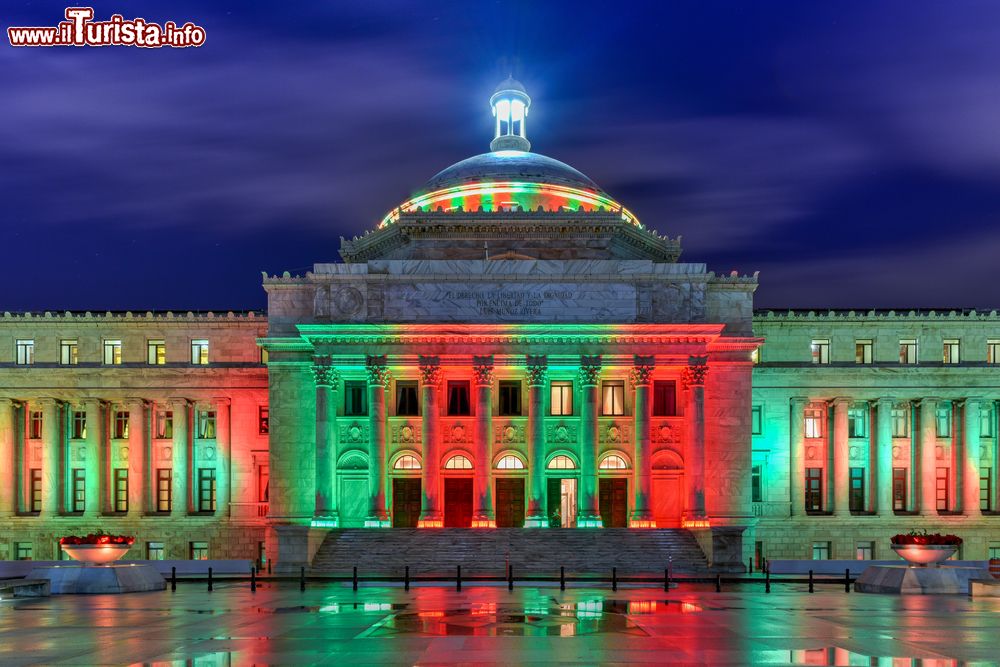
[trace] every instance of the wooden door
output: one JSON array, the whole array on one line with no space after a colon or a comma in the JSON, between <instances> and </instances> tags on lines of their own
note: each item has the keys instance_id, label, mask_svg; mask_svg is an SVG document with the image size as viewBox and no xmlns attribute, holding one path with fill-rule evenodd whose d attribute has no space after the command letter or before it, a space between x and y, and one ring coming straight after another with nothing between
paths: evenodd
<instances>
[{"instance_id":1,"label":"wooden door","mask_svg":"<svg viewBox=\"0 0 1000 667\"><path fill-rule=\"evenodd\" d=\"M521 478L496 478L496 521L497 527L513 527L518 528L523 527L525 515L525 480Z\"/></svg>"},{"instance_id":2,"label":"wooden door","mask_svg":"<svg viewBox=\"0 0 1000 667\"><path fill-rule=\"evenodd\" d=\"M682 487L680 475L653 477L652 494L652 502L654 518L658 528L675 528L681 526L682 503Z\"/></svg>"},{"instance_id":3,"label":"wooden door","mask_svg":"<svg viewBox=\"0 0 1000 667\"><path fill-rule=\"evenodd\" d=\"M606 478L599 480L599 509L604 527L613 528L627 527L628 504L627 499L627 479L621 478Z\"/></svg>"},{"instance_id":4,"label":"wooden door","mask_svg":"<svg viewBox=\"0 0 1000 667\"><path fill-rule=\"evenodd\" d=\"M473 478L445 478L445 502L444 527L456 527L467 528L471 527L473 496Z\"/></svg>"},{"instance_id":5,"label":"wooden door","mask_svg":"<svg viewBox=\"0 0 1000 667\"><path fill-rule=\"evenodd\" d=\"M421 511L421 478L393 478L393 502L392 523L393 527L402 528L416 528Z\"/></svg>"}]
</instances>

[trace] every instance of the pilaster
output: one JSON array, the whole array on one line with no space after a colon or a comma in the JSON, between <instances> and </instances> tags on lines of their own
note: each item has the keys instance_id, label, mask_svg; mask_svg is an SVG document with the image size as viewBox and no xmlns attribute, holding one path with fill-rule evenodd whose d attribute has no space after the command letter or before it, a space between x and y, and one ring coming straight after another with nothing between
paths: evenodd
<instances>
[{"instance_id":1,"label":"pilaster","mask_svg":"<svg viewBox=\"0 0 1000 667\"><path fill-rule=\"evenodd\" d=\"M15 452L15 402L8 398L0 398L0 519L14 515L17 510L17 472Z\"/></svg>"},{"instance_id":2,"label":"pilaster","mask_svg":"<svg viewBox=\"0 0 1000 667\"><path fill-rule=\"evenodd\" d=\"M970 517L980 517L982 513L980 506L980 490L979 486L981 462L980 457L981 422L980 417L981 403L982 399L971 397L965 399L963 413L964 423L962 448L963 452L961 469L961 508L964 515Z\"/></svg>"},{"instance_id":3,"label":"pilaster","mask_svg":"<svg viewBox=\"0 0 1000 667\"><path fill-rule=\"evenodd\" d=\"M650 505L651 493L651 446L650 429L651 399L650 394L654 369L654 357L635 356L630 378L635 397L634 416L634 436L635 440L633 473L634 477L633 485L634 493L633 510L629 525L635 528L656 528Z\"/></svg>"},{"instance_id":4,"label":"pilaster","mask_svg":"<svg viewBox=\"0 0 1000 667\"><path fill-rule=\"evenodd\" d=\"M526 376L528 387L528 416L526 436L528 455L528 504L524 527L548 527L544 470L545 448L544 427L545 405L545 388L547 384L548 360L543 356L528 356L526 360Z\"/></svg>"},{"instance_id":5,"label":"pilaster","mask_svg":"<svg viewBox=\"0 0 1000 667\"><path fill-rule=\"evenodd\" d=\"M233 470L231 428L231 399L227 397L217 397L212 400L216 414L216 448L219 465L217 471L217 497L215 516L224 519L228 519L231 513L232 468Z\"/></svg>"},{"instance_id":6,"label":"pilaster","mask_svg":"<svg viewBox=\"0 0 1000 667\"><path fill-rule=\"evenodd\" d=\"M387 411L385 400L385 393L391 381L391 375L387 366L385 356L369 356L366 361L369 419L369 480L370 508L365 527L389 527L389 520L386 503L386 442Z\"/></svg>"},{"instance_id":7,"label":"pilaster","mask_svg":"<svg viewBox=\"0 0 1000 667\"><path fill-rule=\"evenodd\" d=\"M894 516L892 489L893 450L892 439L893 430L892 421L892 411L896 401L890 397L882 397L877 400L876 407L876 456L874 473L876 480L876 496L875 509L880 517L887 518Z\"/></svg>"},{"instance_id":8,"label":"pilaster","mask_svg":"<svg viewBox=\"0 0 1000 667\"><path fill-rule=\"evenodd\" d=\"M919 513L923 516L937 516L938 512L936 506L936 411L938 399L930 397L922 398L919 404L920 408L919 473L920 494L919 499Z\"/></svg>"},{"instance_id":9,"label":"pilaster","mask_svg":"<svg viewBox=\"0 0 1000 667\"><path fill-rule=\"evenodd\" d=\"M791 517L805 516L805 461L804 428L805 408L808 403L808 399L804 397L793 397L790 402L790 440L789 444L790 462L789 480Z\"/></svg>"},{"instance_id":10,"label":"pilaster","mask_svg":"<svg viewBox=\"0 0 1000 667\"><path fill-rule=\"evenodd\" d=\"M474 432L476 457L474 480L474 513L472 519L472 528L492 528L496 526L494 515L492 492L492 387L494 376L493 356L475 356L472 360L476 410L476 419Z\"/></svg>"},{"instance_id":11,"label":"pilaster","mask_svg":"<svg viewBox=\"0 0 1000 667\"><path fill-rule=\"evenodd\" d=\"M417 526L423 528L438 528L443 526L443 508L441 502L440 473L441 463L439 426L440 420L440 410L438 405L439 387L441 379L440 358L420 356L419 361L419 368L421 376L421 399L422 419L421 423L422 459L422 500L421 515Z\"/></svg>"},{"instance_id":12,"label":"pilaster","mask_svg":"<svg viewBox=\"0 0 1000 667\"><path fill-rule=\"evenodd\" d=\"M101 422L102 403L98 399L88 398L82 401L85 418L85 424L86 432L84 441L85 457L85 488L84 517L90 519L98 517L101 512L101 463L103 459L100 446L102 433Z\"/></svg>"},{"instance_id":13,"label":"pilaster","mask_svg":"<svg viewBox=\"0 0 1000 667\"><path fill-rule=\"evenodd\" d=\"M705 382L708 371L707 360L703 357L691 357L688 365L684 370L683 379L687 394L687 408L685 412L688 437L685 455L685 473L686 499L684 515L684 524L691 526L703 525L706 520L705 483Z\"/></svg>"},{"instance_id":14,"label":"pilaster","mask_svg":"<svg viewBox=\"0 0 1000 667\"><path fill-rule=\"evenodd\" d=\"M60 426L61 403L52 398L42 398L38 402L42 410L42 500L40 517L49 518L57 516L61 509L60 505L61 491L61 467L63 443L62 434L63 430Z\"/></svg>"},{"instance_id":15,"label":"pilaster","mask_svg":"<svg viewBox=\"0 0 1000 667\"><path fill-rule=\"evenodd\" d=\"M134 518L143 516L147 509L146 500L148 496L148 463L146 430L146 402L136 397L125 400L129 416L128 429L128 517Z\"/></svg>"},{"instance_id":16,"label":"pilaster","mask_svg":"<svg viewBox=\"0 0 1000 667\"><path fill-rule=\"evenodd\" d=\"M832 462L833 502L833 515L843 517L850 516L849 498L850 476L848 413L851 402L849 398L841 397L833 400L833 451Z\"/></svg>"},{"instance_id":17,"label":"pilaster","mask_svg":"<svg viewBox=\"0 0 1000 667\"><path fill-rule=\"evenodd\" d=\"M339 374L335 368L331 366L329 358L317 358L312 368L316 386L316 494L315 517L323 526L335 526L338 520L337 501L335 488L337 455L335 438L336 428L336 391L339 384Z\"/></svg>"},{"instance_id":18,"label":"pilaster","mask_svg":"<svg viewBox=\"0 0 1000 667\"><path fill-rule=\"evenodd\" d=\"M191 506L191 497L189 481L191 477L190 460L189 416L190 404L186 398L173 397L167 401L171 412L172 436L172 486L171 517L180 518L187 515Z\"/></svg>"},{"instance_id":19,"label":"pilaster","mask_svg":"<svg viewBox=\"0 0 1000 667\"><path fill-rule=\"evenodd\" d=\"M577 526L581 528L602 527L603 523L600 512L599 497L598 449L599 445L599 403L598 388L602 367L601 356L581 356L578 378L581 396L580 407L580 453L581 469L579 503Z\"/></svg>"}]
</instances>

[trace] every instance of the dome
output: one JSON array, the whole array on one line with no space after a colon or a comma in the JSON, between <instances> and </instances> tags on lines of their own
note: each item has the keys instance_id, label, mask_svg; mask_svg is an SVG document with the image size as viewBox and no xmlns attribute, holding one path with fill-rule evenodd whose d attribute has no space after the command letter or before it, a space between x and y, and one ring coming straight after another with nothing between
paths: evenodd
<instances>
[{"instance_id":1,"label":"dome","mask_svg":"<svg viewBox=\"0 0 1000 667\"><path fill-rule=\"evenodd\" d=\"M591 191L596 193L601 191L590 178L574 168L558 160L536 153L520 151L497 151L477 155L458 162L443 170L433 177L421 188L421 192L430 192L478 182L522 182L559 185Z\"/></svg>"},{"instance_id":2,"label":"dome","mask_svg":"<svg viewBox=\"0 0 1000 667\"><path fill-rule=\"evenodd\" d=\"M494 90L494 94L506 91L515 91L527 95L526 89L522 83L510 76L506 80L502 81Z\"/></svg>"}]
</instances>

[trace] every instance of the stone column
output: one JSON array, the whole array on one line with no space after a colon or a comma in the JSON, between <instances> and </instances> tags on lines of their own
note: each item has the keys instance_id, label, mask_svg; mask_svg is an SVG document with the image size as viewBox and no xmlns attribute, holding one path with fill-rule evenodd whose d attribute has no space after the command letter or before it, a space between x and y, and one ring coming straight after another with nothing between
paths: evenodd
<instances>
[{"instance_id":1,"label":"stone column","mask_svg":"<svg viewBox=\"0 0 1000 667\"><path fill-rule=\"evenodd\" d=\"M388 527L389 523L386 502L386 439L387 412L385 400L385 393L392 378L384 356L368 356L366 363L368 377L369 439L369 483L370 505L369 515L366 520L366 527Z\"/></svg>"},{"instance_id":2,"label":"stone column","mask_svg":"<svg viewBox=\"0 0 1000 667\"><path fill-rule=\"evenodd\" d=\"M101 402L97 399L89 398L82 401L85 417L85 426L86 432L84 441L85 455L85 495L84 518L95 518L101 513L101 492L100 488L101 466L100 436L101 432Z\"/></svg>"},{"instance_id":3,"label":"stone column","mask_svg":"<svg viewBox=\"0 0 1000 667\"><path fill-rule=\"evenodd\" d=\"M524 527L548 527L546 489L544 472L545 464L545 443L544 428L545 406L545 391L547 376L547 358L543 356L529 356L526 360L526 376L528 387L528 415L526 437L528 456L528 493L527 514Z\"/></svg>"},{"instance_id":4,"label":"stone column","mask_svg":"<svg viewBox=\"0 0 1000 667\"><path fill-rule=\"evenodd\" d=\"M654 365L654 357L635 356L633 368L630 377L635 392L634 421L634 480L633 484L634 494L633 511L630 522L632 527L649 528L655 527L650 505L651 493L651 436L650 431L651 399L650 395Z\"/></svg>"},{"instance_id":5,"label":"stone column","mask_svg":"<svg viewBox=\"0 0 1000 667\"><path fill-rule=\"evenodd\" d=\"M430 528L443 527L443 510L441 500L440 471L442 463L440 451L441 441L439 433L440 411L438 404L439 387L441 377L440 360L436 357L421 357L419 359L419 368L421 375L421 400L422 482L422 500L421 515L418 523L419 527Z\"/></svg>"},{"instance_id":6,"label":"stone column","mask_svg":"<svg viewBox=\"0 0 1000 667\"><path fill-rule=\"evenodd\" d=\"M806 516L805 503L805 465L804 424L805 408L809 399L802 397L793 397L790 402L790 433L789 450L790 454L789 485L791 509L790 513L792 517Z\"/></svg>"},{"instance_id":7,"label":"stone column","mask_svg":"<svg viewBox=\"0 0 1000 667\"><path fill-rule=\"evenodd\" d=\"M685 477L686 497L684 519L689 522L704 521L706 517L705 496L705 435L704 386L708 368L704 360L698 361L692 356L691 362L684 370L683 379L687 392L686 416L687 434L685 458Z\"/></svg>"},{"instance_id":8,"label":"stone column","mask_svg":"<svg viewBox=\"0 0 1000 667\"><path fill-rule=\"evenodd\" d=\"M233 463L232 458L231 425L231 399L227 397L217 397L212 401L216 412L216 448L218 464L217 468L216 497L216 507L215 516L222 518L228 518L231 513L231 496Z\"/></svg>"},{"instance_id":9,"label":"stone column","mask_svg":"<svg viewBox=\"0 0 1000 667\"><path fill-rule=\"evenodd\" d=\"M492 491L492 390L494 368L492 356L473 357L473 383L475 388L476 416L474 439L476 455L476 463L474 479L474 514L472 520L472 527L483 528L495 527Z\"/></svg>"},{"instance_id":10,"label":"stone column","mask_svg":"<svg viewBox=\"0 0 1000 667\"><path fill-rule=\"evenodd\" d=\"M60 403L53 398L44 398L39 401L42 411L42 502L40 516L45 517L53 517L58 515L61 509L60 502L62 447L62 430L60 426Z\"/></svg>"},{"instance_id":11,"label":"stone column","mask_svg":"<svg viewBox=\"0 0 1000 667\"><path fill-rule=\"evenodd\" d=\"M581 397L579 415L581 476L578 497L578 507L577 526L585 528L594 527L602 527L603 523L600 513L599 496L598 450L599 446L599 400L598 389L602 367L601 356L582 356L578 379Z\"/></svg>"},{"instance_id":12,"label":"stone column","mask_svg":"<svg viewBox=\"0 0 1000 667\"><path fill-rule=\"evenodd\" d=\"M937 516L936 501L936 416L937 398L923 398L920 402L920 445L919 450L920 462L919 471L920 495L919 514L925 516Z\"/></svg>"},{"instance_id":13,"label":"stone column","mask_svg":"<svg viewBox=\"0 0 1000 667\"><path fill-rule=\"evenodd\" d=\"M980 444L981 430L980 412L981 398L965 398L964 407L963 450L964 454L963 459L961 481L962 495L961 506L964 515L972 517L981 517L979 484L980 474Z\"/></svg>"},{"instance_id":14,"label":"stone column","mask_svg":"<svg viewBox=\"0 0 1000 667\"><path fill-rule=\"evenodd\" d=\"M849 406L851 402L849 398L840 397L833 400L833 454L832 458L833 502L833 514L837 516L850 516L849 498L850 482L850 469L848 415Z\"/></svg>"},{"instance_id":15,"label":"stone column","mask_svg":"<svg viewBox=\"0 0 1000 667\"><path fill-rule=\"evenodd\" d=\"M876 479L876 499L875 508L880 517L894 517L892 490L893 460L892 453L893 449L892 438L893 429L892 422L892 412L895 402L893 398L883 397L878 399L876 413L877 422L876 429L876 459L873 473Z\"/></svg>"},{"instance_id":16,"label":"stone column","mask_svg":"<svg viewBox=\"0 0 1000 667\"><path fill-rule=\"evenodd\" d=\"M189 449L190 447L188 422L189 402L183 398L172 398L167 402L171 411L172 427L172 490L171 516L177 518L184 517L189 513L191 481Z\"/></svg>"},{"instance_id":17,"label":"stone column","mask_svg":"<svg viewBox=\"0 0 1000 667\"><path fill-rule=\"evenodd\" d=\"M126 401L129 413L128 454L128 516L132 518L142 516L146 511L146 505L148 476L147 471L148 464L145 413L146 405L143 399L133 398Z\"/></svg>"},{"instance_id":18,"label":"stone column","mask_svg":"<svg viewBox=\"0 0 1000 667\"><path fill-rule=\"evenodd\" d=\"M336 390L339 380L338 372L330 364L329 358L317 360L313 367L313 372L316 385L316 464L315 517L324 522L336 523L338 519L337 503L335 485L336 476L335 472L337 455L335 438L336 428Z\"/></svg>"},{"instance_id":19,"label":"stone column","mask_svg":"<svg viewBox=\"0 0 1000 667\"><path fill-rule=\"evenodd\" d=\"M15 454L15 405L13 400L8 398L0 398L0 518L4 518L14 515L17 511L17 470Z\"/></svg>"}]
</instances>

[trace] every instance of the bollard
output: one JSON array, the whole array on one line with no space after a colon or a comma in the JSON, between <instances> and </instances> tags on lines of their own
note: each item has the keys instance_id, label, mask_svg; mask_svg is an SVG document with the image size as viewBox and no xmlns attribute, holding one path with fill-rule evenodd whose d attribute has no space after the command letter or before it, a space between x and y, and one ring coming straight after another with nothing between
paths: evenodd
<instances>
[{"instance_id":1,"label":"bollard","mask_svg":"<svg viewBox=\"0 0 1000 667\"><path fill-rule=\"evenodd\" d=\"M670 571L669 567L664 569L664 592L669 592L670 584Z\"/></svg>"},{"instance_id":2,"label":"bollard","mask_svg":"<svg viewBox=\"0 0 1000 667\"><path fill-rule=\"evenodd\" d=\"M850 571L848 567L845 571L845 593L851 593L850 578Z\"/></svg>"},{"instance_id":3,"label":"bollard","mask_svg":"<svg viewBox=\"0 0 1000 667\"><path fill-rule=\"evenodd\" d=\"M715 587L716 592L721 592L721 574L717 574L716 578Z\"/></svg>"},{"instance_id":4,"label":"bollard","mask_svg":"<svg viewBox=\"0 0 1000 667\"><path fill-rule=\"evenodd\" d=\"M404 590L409 592L410 588L410 574L409 570L410 570L409 566L407 565L404 572Z\"/></svg>"},{"instance_id":5,"label":"bollard","mask_svg":"<svg viewBox=\"0 0 1000 667\"><path fill-rule=\"evenodd\" d=\"M565 570L564 566L560 566L560 590L565 591L566 587L565 576Z\"/></svg>"},{"instance_id":6,"label":"bollard","mask_svg":"<svg viewBox=\"0 0 1000 667\"><path fill-rule=\"evenodd\" d=\"M176 567L172 565L171 572L171 591L176 591L177 578L176 575Z\"/></svg>"},{"instance_id":7,"label":"bollard","mask_svg":"<svg viewBox=\"0 0 1000 667\"><path fill-rule=\"evenodd\" d=\"M813 594L814 590L813 571L810 569L808 573L808 592Z\"/></svg>"},{"instance_id":8,"label":"bollard","mask_svg":"<svg viewBox=\"0 0 1000 667\"><path fill-rule=\"evenodd\" d=\"M209 566L208 571L208 576L207 589L209 592L213 591L213 568Z\"/></svg>"},{"instance_id":9,"label":"bollard","mask_svg":"<svg viewBox=\"0 0 1000 667\"><path fill-rule=\"evenodd\" d=\"M617 568L613 566L612 573L612 590L616 592L618 588L617 575Z\"/></svg>"},{"instance_id":10,"label":"bollard","mask_svg":"<svg viewBox=\"0 0 1000 667\"><path fill-rule=\"evenodd\" d=\"M748 558L748 574L753 574L753 557Z\"/></svg>"},{"instance_id":11,"label":"bollard","mask_svg":"<svg viewBox=\"0 0 1000 667\"><path fill-rule=\"evenodd\" d=\"M305 591L306 588L305 569L303 565L300 569L300 591Z\"/></svg>"},{"instance_id":12,"label":"bollard","mask_svg":"<svg viewBox=\"0 0 1000 667\"><path fill-rule=\"evenodd\" d=\"M358 590L358 582L357 567L355 566L353 567L352 584L353 590L356 591Z\"/></svg>"},{"instance_id":13,"label":"bollard","mask_svg":"<svg viewBox=\"0 0 1000 667\"><path fill-rule=\"evenodd\" d=\"M514 586L514 582L513 567L508 564L508 590L513 591Z\"/></svg>"},{"instance_id":14,"label":"bollard","mask_svg":"<svg viewBox=\"0 0 1000 667\"><path fill-rule=\"evenodd\" d=\"M770 572L769 568L765 568L765 593L770 593L771 591Z\"/></svg>"},{"instance_id":15,"label":"bollard","mask_svg":"<svg viewBox=\"0 0 1000 667\"><path fill-rule=\"evenodd\" d=\"M272 569L271 562L272 561L268 560L267 565L267 573L269 577L272 573Z\"/></svg>"},{"instance_id":16,"label":"bollard","mask_svg":"<svg viewBox=\"0 0 1000 667\"><path fill-rule=\"evenodd\" d=\"M256 567L251 567L251 571L250 588L251 592L256 592L257 588L256 575Z\"/></svg>"},{"instance_id":17,"label":"bollard","mask_svg":"<svg viewBox=\"0 0 1000 667\"><path fill-rule=\"evenodd\" d=\"M462 588L461 565L457 565L456 584L456 590L460 592Z\"/></svg>"}]
</instances>

